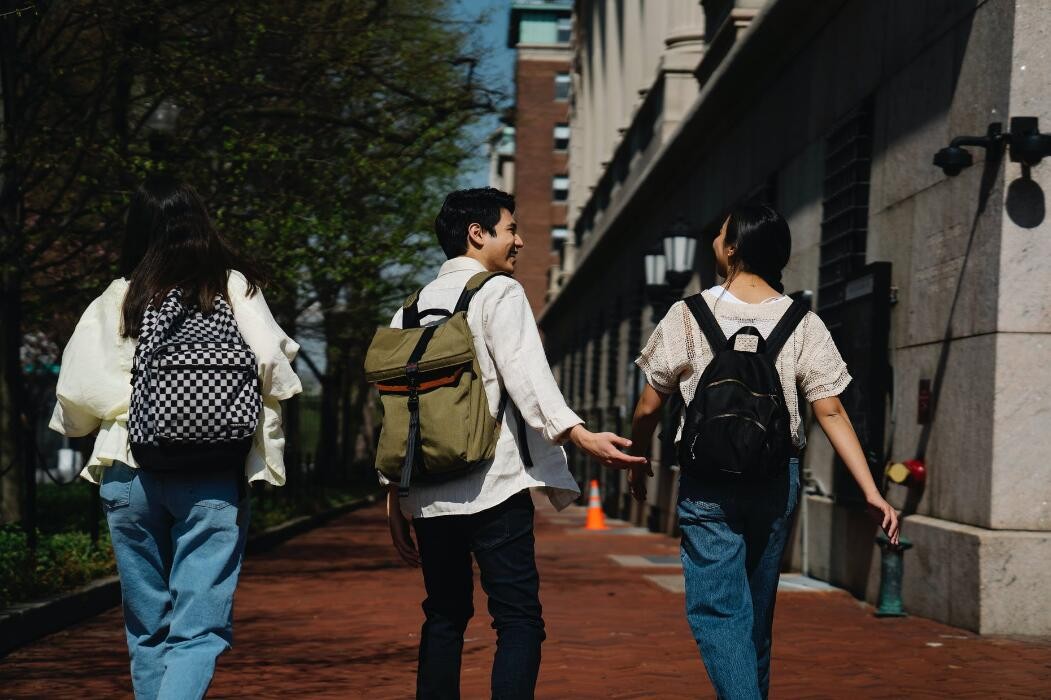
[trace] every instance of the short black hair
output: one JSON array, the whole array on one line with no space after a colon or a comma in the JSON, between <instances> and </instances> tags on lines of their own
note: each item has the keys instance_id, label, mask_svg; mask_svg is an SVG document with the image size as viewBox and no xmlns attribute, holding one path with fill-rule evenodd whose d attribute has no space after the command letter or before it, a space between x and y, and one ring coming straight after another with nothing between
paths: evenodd
<instances>
[{"instance_id":1,"label":"short black hair","mask_svg":"<svg viewBox=\"0 0 1051 700\"><path fill-rule=\"evenodd\" d=\"M515 210L515 201L513 195L491 187L458 190L448 194L435 220L435 232L441 246L447 257L451 259L465 254L467 250L467 230L471 223L477 223L492 235L496 236L495 227L501 218L501 209L505 209L513 214Z\"/></svg>"}]
</instances>

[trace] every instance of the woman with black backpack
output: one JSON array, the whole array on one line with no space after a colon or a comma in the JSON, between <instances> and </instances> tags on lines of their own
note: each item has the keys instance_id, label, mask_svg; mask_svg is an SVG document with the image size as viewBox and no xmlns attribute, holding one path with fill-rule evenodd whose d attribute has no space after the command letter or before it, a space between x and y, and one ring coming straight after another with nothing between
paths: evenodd
<instances>
[{"instance_id":1,"label":"woman with black backpack","mask_svg":"<svg viewBox=\"0 0 1051 700\"><path fill-rule=\"evenodd\" d=\"M249 516L246 483L256 480L282 486L285 480L280 402L302 391L291 365L299 346L279 328L258 289L260 275L217 233L197 192L190 186L164 174L152 176L133 194L127 219L121 274L84 312L64 352L51 428L72 438L98 432L83 478L99 485L121 582L125 623L135 698L202 698L209 688L217 658L232 642L232 605L245 545Z\"/></svg>"},{"instance_id":2,"label":"woman with black backpack","mask_svg":"<svg viewBox=\"0 0 1051 700\"><path fill-rule=\"evenodd\" d=\"M653 333L637 361L648 381L634 413L632 438L635 454L647 455L665 400L678 391L686 407L676 440L680 467L678 515L682 535L681 554L685 575L687 619L718 697L728 700L752 700L768 696L772 621L781 560L800 494L799 454L805 444L796 388L810 404L818 422L864 494L870 509L892 541L898 542L898 515L881 495L870 474L865 455L838 396L852 379L827 329L818 316L784 295L781 275L790 258L791 238L787 222L770 206L749 204L735 208L712 243L717 266L724 283L672 306ZM649 466L632 469L630 490L639 501L645 500Z\"/></svg>"}]
</instances>

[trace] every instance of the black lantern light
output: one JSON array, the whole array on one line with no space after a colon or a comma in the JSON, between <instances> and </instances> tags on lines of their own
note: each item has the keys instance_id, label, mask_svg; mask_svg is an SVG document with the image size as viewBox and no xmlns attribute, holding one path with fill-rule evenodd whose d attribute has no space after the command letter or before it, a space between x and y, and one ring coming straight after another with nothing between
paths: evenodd
<instances>
[{"instance_id":1,"label":"black lantern light","mask_svg":"<svg viewBox=\"0 0 1051 700\"><path fill-rule=\"evenodd\" d=\"M1009 148L1010 161L1022 163L1026 167L1036 166L1044 157L1051 156L1051 134L1041 134L1039 128L1037 117L1013 117L1010 122L1010 133L1002 133L1002 125L998 123L989 124L986 136L961 136L953 139L948 147L938 150L933 159L933 164L943 170L947 176L955 176L973 164L973 158L964 146L985 148L990 155L1001 153L1005 145Z\"/></svg>"},{"instance_id":2,"label":"black lantern light","mask_svg":"<svg viewBox=\"0 0 1051 700\"><path fill-rule=\"evenodd\" d=\"M689 232L687 224L680 220L667 231L662 241L663 253L652 253L645 256L644 261L647 295L653 310L653 321L658 322L674 302L680 299L693 274L697 240Z\"/></svg>"},{"instance_id":3,"label":"black lantern light","mask_svg":"<svg viewBox=\"0 0 1051 700\"><path fill-rule=\"evenodd\" d=\"M666 275L667 284L672 288L681 291L685 288L693 274L697 240L687 234L685 224L680 223L675 226L663 240L665 264L667 268Z\"/></svg>"}]
</instances>

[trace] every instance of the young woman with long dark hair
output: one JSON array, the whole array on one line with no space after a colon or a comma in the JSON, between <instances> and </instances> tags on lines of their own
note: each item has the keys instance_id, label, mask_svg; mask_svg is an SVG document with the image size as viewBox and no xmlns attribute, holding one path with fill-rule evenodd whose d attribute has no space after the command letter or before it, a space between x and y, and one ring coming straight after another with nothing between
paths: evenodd
<instances>
[{"instance_id":1,"label":"young woman with long dark hair","mask_svg":"<svg viewBox=\"0 0 1051 700\"><path fill-rule=\"evenodd\" d=\"M51 427L69 437L99 432L82 478L99 485L122 586L124 617L136 698L203 698L211 681L217 657L232 644L232 605L246 539L248 520L247 482L262 481L281 486L285 480L280 401L299 393L302 387L290 364L299 348L278 326L259 291L261 275L217 233L197 192L189 185L163 173L147 179L131 197L119 278L88 306L64 352ZM229 419L222 411L240 401L253 413L220 428L223 435L215 439L216 422ZM245 362L235 391L228 377L235 361ZM213 328L221 330L223 342L206 343ZM142 384L144 373L161 378L151 384ZM146 342L156 347L154 354L143 353Z\"/></svg>"},{"instance_id":2,"label":"young woman with long dark hair","mask_svg":"<svg viewBox=\"0 0 1051 700\"><path fill-rule=\"evenodd\" d=\"M852 379L828 331L816 313L805 312L774 360L787 412L791 442L786 464L766 465L764 479L721 478L683 469L680 477L678 515L682 533L681 554L685 574L687 619L719 698L752 700L768 696L772 620L781 560L800 493L799 454L805 443L798 404L797 386L836 451L865 495L869 508L894 542L898 537L897 513L882 497L871 475L863 451L838 396ZM791 235L786 221L770 206L750 204L734 208L712 244L718 272L726 281L700 294L726 339L751 326L766 340L793 303L784 293L781 276L791 254ZM722 348L712 348L687 303L677 302L658 325L637 361L649 381L635 409L632 439L636 453L647 456L665 399L678 391L687 405L694 399L703 372ZM631 488L636 499L644 500L649 466L632 469Z\"/></svg>"}]
</instances>

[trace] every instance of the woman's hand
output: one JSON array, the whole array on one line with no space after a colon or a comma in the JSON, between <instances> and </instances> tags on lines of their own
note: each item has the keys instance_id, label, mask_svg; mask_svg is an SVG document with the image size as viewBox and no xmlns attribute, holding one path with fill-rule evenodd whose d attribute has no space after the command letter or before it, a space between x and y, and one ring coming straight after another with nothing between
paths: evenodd
<instances>
[{"instance_id":1,"label":"woman's hand","mask_svg":"<svg viewBox=\"0 0 1051 700\"><path fill-rule=\"evenodd\" d=\"M586 429L579 423L571 429L569 435L570 440L579 448L603 465L613 469L626 469L646 462L646 457L633 456L623 452L620 448L628 449L633 443L629 440L610 432L594 433Z\"/></svg>"},{"instance_id":2,"label":"woman's hand","mask_svg":"<svg viewBox=\"0 0 1051 700\"><path fill-rule=\"evenodd\" d=\"M629 477L629 491L638 502L645 501L647 494L647 479L653 476L652 466L646 456L651 454L652 439L660 420L662 409L667 396L654 389L651 385L647 384L644 388L633 414L632 429L633 453L644 456L643 462L632 466Z\"/></svg>"},{"instance_id":3,"label":"woman's hand","mask_svg":"<svg viewBox=\"0 0 1051 700\"><path fill-rule=\"evenodd\" d=\"M869 511L876 520L880 522L881 527L893 545L899 544L900 531L898 514L892 505L887 502L879 493L874 493L866 497L866 499Z\"/></svg>"},{"instance_id":4,"label":"woman's hand","mask_svg":"<svg viewBox=\"0 0 1051 700\"><path fill-rule=\"evenodd\" d=\"M653 476L652 468L648 460L644 464L634 465L630 468L629 483L629 490L634 499L640 503L645 501L647 494L647 478Z\"/></svg>"},{"instance_id":5,"label":"woman's hand","mask_svg":"<svg viewBox=\"0 0 1051 700\"><path fill-rule=\"evenodd\" d=\"M392 485L388 488L387 503L387 512L389 525L393 543L401 558L409 565L415 568L420 566L421 562L419 554L410 532L410 523L401 511L400 506L397 485Z\"/></svg>"}]
</instances>

